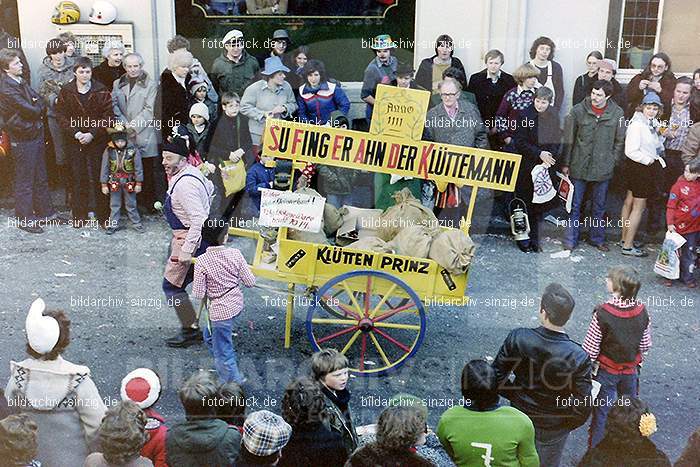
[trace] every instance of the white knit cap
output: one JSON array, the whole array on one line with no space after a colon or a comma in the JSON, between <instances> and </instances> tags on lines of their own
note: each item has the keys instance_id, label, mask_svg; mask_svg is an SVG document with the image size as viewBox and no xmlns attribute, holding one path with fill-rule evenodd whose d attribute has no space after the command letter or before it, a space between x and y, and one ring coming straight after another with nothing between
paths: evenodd
<instances>
[{"instance_id":1,"label":"white knit cap","mask_svg":"<svg viewBox=\"0 0 700 467\"><path fill-rule=\"evenodd\" d=\"M222 44L225 44L231 41L235 40L239 40L243 39L243 34L240 30L234 29L230 31L223 37Z\"/></svg>"},{"instance_id":2,"label":"white knit cap","mask_svg":"<svg viewBox=\"0 0 700 467\"><path fill-rule=\"evenodd\" d=\"M49 316L42 316L46 306L42 298L37 298L32 304L26 318L25 327L29 346L36 352L40 354L45 354L51 351L58 342L60 334L60 329L57 320Z\"/></svg>"},{"instance_id":3,"label":"white knit cap","mask_svg":"<svg viewBox=\"0 0 700 467\"><path fill-rule=\"evenodd\" d=\"M122 400L130 400L135 403L142 409L146 409L152 406L160 397L161 387L160 379L156 373L150 369L146 368L139 368L134 370L124 377L121 383L121 389L120 391Z\"/></svg>"},{"instance_id":4,"label":"white knit cap","mask_svg":"<svg viewBox=\"0 0 700 467\"><path fill-rule=\"evenodd\" d=\"M201 116L205 118L205 120L209 121L209 110L205 103L197 102L190 107L189 116L197 115Z\"/></svg>"}]
</instances>

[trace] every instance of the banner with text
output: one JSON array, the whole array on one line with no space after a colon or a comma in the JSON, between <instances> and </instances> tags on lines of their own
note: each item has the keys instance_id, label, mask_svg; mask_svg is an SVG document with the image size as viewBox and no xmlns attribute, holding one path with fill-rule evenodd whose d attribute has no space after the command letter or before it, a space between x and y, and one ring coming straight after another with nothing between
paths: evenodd
<instances>
[{"instance_id":1,"label":"banner with text","mask_svg":"<svg viewBox=\"0 0 700 467\"><path fill-rule=\"evenodd\" d=\"M299 193L269 189L262 189L259 224L268 227L288 227L304 231L317 232L321 231L325 199L321 197L317 197Z\"/></svg>"},{"instance_id":2,"label":"banner with text","mask_svg":"<svg viewBox=\"0 0 700 467\"><path fill-rule=\"evenodd\" d=\"M521 155L425 141L413 141L403 138L375 135L357 131L318 126L274 119L267 119L264 137L264 152L272 157L376 172L407 176L435 181L488 188L510 192L514 191Z\"/></svg>"}]
</instances>

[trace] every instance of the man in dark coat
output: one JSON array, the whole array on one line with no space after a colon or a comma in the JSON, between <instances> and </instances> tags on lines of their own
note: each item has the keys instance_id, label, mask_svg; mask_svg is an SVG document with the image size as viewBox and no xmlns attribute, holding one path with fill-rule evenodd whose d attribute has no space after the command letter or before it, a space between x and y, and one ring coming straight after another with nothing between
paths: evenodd
<instances>
[{"instance_id":1,"label":"man in dark coat","mask_svg":"<svg viewBox=\"0 0 700 467\"><path fill-rule=\"evenodd\" d=\"M11 152L15 160L15 211L17 227L29 233L42 233L41 221L45 221L57 216L51 202L48 186L46 166L44 156L44 127L42 121L44 109L43 99L22 77L24 67L19 54L16 50L2 49L0 53L0 118L3 122L3 129L9 136L11 143Z\"/></svg>"},{"instance_id":2,"label":"man in dark coat","mask_svg":"<svg viewBox=\"0 0 700 467\"><path fill-rule=\"evenodd\" d=\"M80 227L92 211L98 220L105 221L109 215L107 199L99 194L99 180L101 157L108 140L106 130L114 120L111 93L104 85L92 79L92 63L87 57L79 57L73 67L75 79L64 85L59 93L56 109L58 121L65 134L66 153L70 155L73 175L72 212L75 227Z\"/></svg>"}]
</instances>

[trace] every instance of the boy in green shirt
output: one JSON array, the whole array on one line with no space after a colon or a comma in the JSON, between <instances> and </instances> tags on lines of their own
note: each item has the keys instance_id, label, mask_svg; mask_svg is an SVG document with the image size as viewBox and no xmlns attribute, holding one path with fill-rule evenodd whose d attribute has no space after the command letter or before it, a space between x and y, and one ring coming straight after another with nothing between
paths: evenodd
<instances>
[{"instance_id":1,"label":"boy in green shirt","mask_svg":"<svg viewBox=\"0 0 700 467\"><path fill-rule=\"evenodd\" d=\"M508 466L539 467L539 458L535 448L534 427L530 419L523 413L512 407L499 405L499 400L495 370L484 360L471 360L463 369L461 381L463 404L449 409L442 415L437 428L437 436L456 465L462 467L491 466Z\"/></svg>"}]
</instances>

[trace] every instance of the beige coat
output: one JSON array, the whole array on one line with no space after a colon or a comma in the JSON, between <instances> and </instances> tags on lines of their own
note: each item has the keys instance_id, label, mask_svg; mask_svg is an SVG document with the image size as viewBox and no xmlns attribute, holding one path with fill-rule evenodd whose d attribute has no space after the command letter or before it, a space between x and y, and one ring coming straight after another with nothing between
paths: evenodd
<instances>
[{"instance_id":1,"label":"beige coat","mask_svg":"<svg viewBox=\"0 0 700 467\"><path fill-rule=\"evenodd\" d=\"M700 157L700 121L691 126L683 147L681 149L681 156L684 164L688 164L693 159Z\"/></svg>"}]
</instances>

